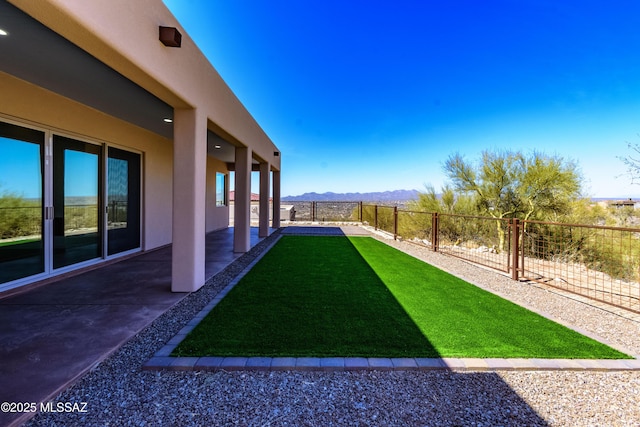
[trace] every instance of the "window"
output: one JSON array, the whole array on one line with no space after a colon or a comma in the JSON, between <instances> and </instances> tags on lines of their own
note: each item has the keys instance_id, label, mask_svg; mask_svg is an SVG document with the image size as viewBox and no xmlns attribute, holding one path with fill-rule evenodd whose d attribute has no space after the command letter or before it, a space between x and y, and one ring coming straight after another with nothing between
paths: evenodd
<instances>
[{"instance_id":1,"label":"window","mask_svg":"<svg viewBox=\"0 0 640 427\"><path fill-rule=\"evenodd\" d=\"M216 175L216 206L227 206L226 178L226 174L217 172Z\"/></svg>"}]
</instances>

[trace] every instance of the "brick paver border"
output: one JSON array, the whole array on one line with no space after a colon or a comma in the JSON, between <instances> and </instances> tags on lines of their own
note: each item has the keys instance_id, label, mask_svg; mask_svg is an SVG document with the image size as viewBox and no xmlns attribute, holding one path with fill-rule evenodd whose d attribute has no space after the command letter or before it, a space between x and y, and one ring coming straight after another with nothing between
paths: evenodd
<instances>
[{"instance_id":1,"label":"brick paver border","mask_svg":"<svg viewBox=\"0 0 640 427\"><path fill-rule=\"evenodd\" d=\"M280 370L295 371L376 371L426 371L443 370L468 372L513 371L547 371L551 370L582 371L640 371L640 359L620 360L536 359L496 359L462 358L453 359L443 358L392 358L388 359L372 358L334 357L329 358L261 357L170 357L154 356L144 364L143 370L196 371L215 371L219 370L230 371L276 371Z\"/></svg>"}]
</instances>

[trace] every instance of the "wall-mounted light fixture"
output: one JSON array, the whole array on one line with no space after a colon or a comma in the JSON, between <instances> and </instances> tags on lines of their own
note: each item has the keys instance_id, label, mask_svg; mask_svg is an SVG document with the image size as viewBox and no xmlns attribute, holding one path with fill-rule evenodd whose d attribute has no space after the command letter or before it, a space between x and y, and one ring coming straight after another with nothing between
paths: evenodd
<instances>
[{"instance_id":1,"label":"wall-mounted light fixture","mask_svg":"<svg viewBox=\"0 0 640 427\"><path fill-rule=\"evenodd\" d=\"M162 120L166 123L171 123L174 121L170 118L165 118Z\"/></svg>"},{"instance_id":2,"label":"wall-mounted light fixture","mask_svg":"<svg viewBox=\"0 0 640 427\"><path fill-rule=\"evenodd\" d=\"M274 151L274 157L278 157L280 156L280 152L276 151Z\"/></svg>"},{"instance_id":3,"label":"wall-mounted light fixture","mask_svg":"<svg viewBox=\"0 0 640 427\"><path fill-rule=\"evenodd\" d=\"M174 27L169 27L159 26L159 39L165 46L172 47L181 47L181 42L182 36L178 29Z\"/></svg>"},{"instance_id":4,"label":"wall-mounted light fixture","mask_svg":"<svg viewBox=\"0 0 640 427\"><path fill-rule=\"evenodd\" d=\"M215 146L214 144L214 149L221 149L221 145L217 144Z\"/></svg>"},{"instance_id":5,"label":"wall-mounted light fixture","mask_svg":"<svg viewBox=\"0 0 640 427\"><path fill-rule=\"evenodd\" d=\"M0 30L0 36L7 36L8 34L8 32L4 30L1 27Z\"/></svg>"}]
</instances>

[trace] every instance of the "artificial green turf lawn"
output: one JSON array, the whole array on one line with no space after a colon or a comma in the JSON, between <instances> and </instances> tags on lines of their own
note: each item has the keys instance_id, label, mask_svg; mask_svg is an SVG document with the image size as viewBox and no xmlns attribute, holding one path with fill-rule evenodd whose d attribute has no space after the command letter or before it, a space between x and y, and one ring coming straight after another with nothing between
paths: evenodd
<instances>
[{"instance_id":1,"label":"artificial green turf lawn","mask_svg":"<svg viewBox=\"0 0 640 427\"><path fill-rule=\"evenodd\" d=\"M284 236L229 293L173 352L174 356L316 356L408 357L591 358L630 358L628 356L481 289L369 237L303 236Z\"/></svg>"}]
</instances>

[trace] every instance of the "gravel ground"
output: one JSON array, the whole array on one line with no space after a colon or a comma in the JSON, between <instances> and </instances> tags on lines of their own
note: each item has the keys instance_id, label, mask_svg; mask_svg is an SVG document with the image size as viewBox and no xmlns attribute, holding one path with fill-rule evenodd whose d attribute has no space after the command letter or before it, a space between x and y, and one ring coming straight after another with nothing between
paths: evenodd
<instances>
[{"instance_id":1,"label":"gravel ground","mask_svg":"<svg viewBox=\"0 0 640 427\"><path fill-rule=\"evenodd\" d=\"M199 291L190 295L55 399L54 402L87 403L87 412L39 414L26 424L32 426L202 426L229 425L252 426L300 425L317 426L349 425L494 426L640 426L640 372L492 372L410 371L330 372L150 372L141 370L142 364L160 348L275 237L276 233L217 276ZM392 245L501 295L606 339L611 343L640 355L640 324L616 315L532 285L513 282L503 276L407 243L384 240Z\"/></svg>"}]
</instances>

